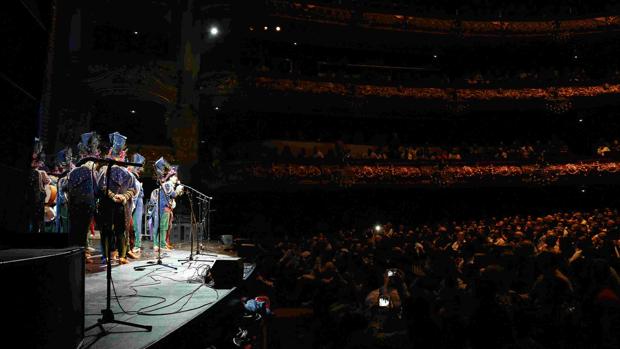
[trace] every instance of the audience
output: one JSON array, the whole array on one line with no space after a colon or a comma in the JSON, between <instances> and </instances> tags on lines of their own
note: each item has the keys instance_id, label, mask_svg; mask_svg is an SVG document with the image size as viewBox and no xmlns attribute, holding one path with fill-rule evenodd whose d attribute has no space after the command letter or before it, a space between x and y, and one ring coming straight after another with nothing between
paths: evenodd
<instances>
[{"instance_id":1,"label":"audience","mask_svg":"<svg viewBox=\"0 0 620 349\"><path fill-rule=\"evenodd\" d=\"M521 161L534 162L545 160L574 157L577 155L572 153L565 143L558 140L543 142L524 143L516 141L508 145L501 142L496 145L480 145L476 144L456 146L420 144L402 144L398 141L392 142L384 146L356 144L351 146L339 141L333 142L320 142L321 148L313 142L309 142L307 147L297 143L297 149L293 150L287 145L275 148L268 142L263 144L259 152L255 146L249 146L253 151L242 152L237 147L235 154L237 160L247 159L276 161L281 162L317 161L324 162L378 161L418 162L422 161L439 162L476 162L480 161L489 162ZM610 156L620 150L620 146L614 141L613 146L603 142L590 156ZM360 147L365 147L366 151L358 151ZM329 149L325 154L320 148ZM352 147L358 148L356 152L352 152Z\"/></svg>"},{"instance_id":2,"label":"audience","mask_svg":"<svg viewBox=\"0 0 620 349\"><path fill-rule=\"evenodd\" d=\"M515 16L520 17L525 16L537 18L549 13L564 17L569 16L582 16L612 10L619 5L614 1L608 2L597 0L590 1L576 0L571 0L548 2L541 2L530 0L514 1L506 0L497 2L477 0L466 1L430 0L415 1L405 0L393 0L388 3L378 1L358 0L315 0L308 3L330 6L350 8L356 8L369 11L403 11L407 13L446 16L460 15L464 17L482 18L502 16Z\"/></svg>"},{"instance_id":3,"label":"audience","mask_svg":"<svg viewBox=\"0 0 620 349\"><path fill-rule=\"evenodd\" d=\"M416 347L457 348L617 348L620 343L620 278L617 271L620 266L620 247L619 212L614 209L601 209L588 212L558 212L539 217L524 215L407 227L388 224L364 230L352 229L282 241L269 250L270 259L277 261L261 272L273 302L279 306L301 306L313 308L319 321L322 347L369 347L401 348Z\"/></svg>"}]
</instances>

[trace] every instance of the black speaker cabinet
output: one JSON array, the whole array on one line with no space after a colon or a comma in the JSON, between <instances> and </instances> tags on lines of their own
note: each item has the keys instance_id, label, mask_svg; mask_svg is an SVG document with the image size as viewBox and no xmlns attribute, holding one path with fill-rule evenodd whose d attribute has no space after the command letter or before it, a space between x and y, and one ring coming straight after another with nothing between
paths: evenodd
<instances>
[{"instance_id":1,"label":"black speaker cabinet","mask_svg":"<svg viewBox=\"0 0 620 349\"><path fill-rule=\"evenodd\" d=\"M243 275L244 269L242 260L239 258L232 258L228 259L217 259L211 268L210 275L214 282L214 288L221 289L229 289L240 285L243 279Z\"/></svg>"},{"instance_id":2,"label":"black speaker cabinet","mask_svg":"<svg viewBox=\"0 0 620 349\"><path fill-rule=\"evenodd\" d=\"M83 337L84 321L84 253L82 248L66 248L64 249L16 249L0 250L0 275L2 279L2 287L0 287L0 298L5 303L2 330L4 342L23 348L76 348Z\"/></svg>"},{"instance_id":3,"label":"black speaker cabinet","mask_svg":"<svg viewBox=\"0 0 620 349\"><path fill-rule=\"evenodd\" d=\"M257 254L258 254L258 250L256 245L252 243L241 243L236 246L238 256L244 258L251 260L255 258L256 258Z\"/></svg>"}]
</instances>

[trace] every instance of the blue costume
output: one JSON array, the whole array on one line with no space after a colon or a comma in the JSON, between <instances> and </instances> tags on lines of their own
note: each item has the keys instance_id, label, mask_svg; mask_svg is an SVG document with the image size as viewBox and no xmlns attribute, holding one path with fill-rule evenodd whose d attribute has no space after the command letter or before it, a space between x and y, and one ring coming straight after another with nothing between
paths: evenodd
<instances>
[{"instance_id":1,"label":"blue costume","mask_svg":"<svg viewBox=\"0 0 620 349\"><path fill-rule=\"evenodd\" d=\"M97 164L91 161L89 161L71 170L67 177L67 182L64 190L67 195L69 214L69 242L74 245L83 246L87 243L89 227L95 215L97 195ZM92 132L81 135L81 141L78 145L79 153L81 158L99 156L99 139L97 133Z\"/></svg>"},{"instance_id":2,"label":"blue costume","mask_svg":"<svg viewBox=\"0 0 620 349\"><path fill-rule=\"evenodd\" d=\"M159 211L157 205L158 205L158 201L157 197L159 193L159 188L155 188L151 193L147 205L146 216L147 214L147 227L151 238L154 242L156 236L159 225Z\"/></svg>"},{"instance_id":3,"label":"blue costume","mask_svg":"<svg viewBox=\"0 0 620 349\"><path fill-rule=\"evenodd\" d=\"M144 202L144 193L143 184L139 181L140 169L135 167L131 172L134 177L135 187L137 192L136 196L133 200L134 209L133 210L133 219L134 245L133 252L139 252L141 245L143 224ZM133 155L132 162L142 164L145 162L145 158L141 155L137 153Z\"/></svg>"},{"instance_id":4,"label":"blue costume","mask_svg":"<svg viewBox=\"0 0 620 349\"><path fill-rule=\"evenodd\" d=\"M136 194L134 176L125 168L117 165L113 165L108 169L107 164L100 169L97 180L97 188L102 194L97 217L97 221L101 228L102 240L104 256L108 256L108 248L115 249L119 249L119 255L121 263L126 263L127 241L127 235L131 221L131 201ZM112 159L120 161L124 161L124 149L126 138L117 132L109 135L112 146L108 155Z\"/></svg>"},{"instance_id":5,"label":"blue costume","mask_svg":"<svg viewBox=\"0 0 620 349\"><path fill-rule=\"evenodd\" d=\"M169 179L176 174L176 168L173 167L162 157L155 162L155 168L160 184L160 188L157 188L151 196L151 205L155 208L154 211L157 218L153 220L152 228L154 244L154 248L163 248L170 245L169 235L173 216L172 211L175 205L174 199L178 194L175 183Z\"/></svg>"},{"instance_id":6,"label":"blue costume","mask_svg":"<svg viewBox=\"0 0 620 349\"><path fill-rule=\"evenodd\" d=\"M63 171L70 171L72 166L72 152L69 147L58 152L56 161L58 166L63 173L59 173L59 178L57 182L56 210L57 212L55 220L55 232L64 233L68 233L69 230L67 193L68 187L68 173Z\"/></svg>"}]
</instances>

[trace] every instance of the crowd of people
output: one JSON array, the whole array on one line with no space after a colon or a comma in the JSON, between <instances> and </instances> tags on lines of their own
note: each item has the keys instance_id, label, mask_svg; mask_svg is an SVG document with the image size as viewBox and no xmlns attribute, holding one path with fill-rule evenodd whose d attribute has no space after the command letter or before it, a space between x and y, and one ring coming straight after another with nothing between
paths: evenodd
<instances>
[{"instance_id":1,"label":"crowd of people","mask_svg":"<svg viewBox=\"0 0 620 349\"><path fill-rule=\"evenodd\" d=\"M109 134L109 150L103 154L99 135L95 132L89 132L81 135L77 148L77 156L73 156L72 147L65 147L57 153L53 163L47 161L41 140L35 138L30 175L30 190L24 195L28 212L28 231L32 233L67 233L71 244L85 247L86 263L94 263L91 254L96 251L92 242L96 227L100 230L101 238L102 264L109 262L128 264L129 259L138 259L143 251L142 244L143 236L149 235L153 240L153 252L172 249L170 238L174 209L176 205L175 198L183 193L183 187L178 178L178 166L172 165L161 156L154 164L158 185L145 201L142 173L146 158L137 152L129 158L126 143L127 137L117 132ZM142 226L144 222L148 222L146 227Z\"/></svg>"},{"instance_id":2,"label":"crowd of people","mask_svg":"<svg viewBox=\"0 0 620 349\"><path fill-rule=\"evenodd\" d=\"M473 67L457 72L434 67L430 68L426 67L427 63L422 61L418 67L402 66L393 66L384 63L372 66L369 62L365 67L358 64L338 63L308 62L311 58L306 56L303 61L272 57L267 61L261 63L255 67L255 72L260 75L270 75L311 79L327 79L331 81L348 82L363 82L381 84L401 84L411 86L448 86L463 87L474 86L479 87L498 86L546 86L552 84L573 85L587 83L598 83L603 80L607 82L617 81L620 77L620 69L618 65L613 63L602 66L591 66L587 69L577 62L579 56L574 54L571 58L575 61L572 65L551 67L539 66L534 68L526 67L518 69L506 69L499 67L494 69Z\"/></svg>"},{"instance_id":3,"label":"crowd of people","mask_svg":"<svg viewBox=\"0 0 620 349\"><path fill-rule=\"evenodd\" d=\"M618 142L603 142L594 149L590 155L575 155L563 141L555 140L544 142L523 142L517 141L492 145L473 144L469 145L444 145L393 143L381 146L369 145L349 145L341 141L316 143L312 142L305 143L293 142L289 145L285 142L277 146L268 141L263 142L260 146L239 145L232 148L228 154L229 160L243 160L285 162L339 163L355 161L368 162L498 162L526 162L533 163L544 161L564 160L579 158L613 158L620 150Z\"/></svg>"},{"instance_id":4,"label":"crowd of people","mask_svg":"<svg viewBox=\"0 0 620 349\"><path fill-rule=\"evenodd\" d=\"M466 17L490 17L494 18L500 16L532 17L537 18L549 13L561 16L580 16L612 10L619 5L613 2L593 1L571 0L539 3L535 1L500 1L496 2L480 0L457 2L447 0L437 1L420 1L402 0L385 3L379 1L357 0L319 0L312 3L339 6L344 6L348 8L360 8L377 11L386 10L399 10L411 13L420 13L447 16L460 15Z\"/></svg>"},{"instance_id":5,"label":"crowd of people","mask_svg":"<svg viewBox=\"0 0 620 349\"><path fill-rule=\"evenodd\" d=\"M508 145L501 144L497 146L478 146L480 145L447 147L427 145L394 145L379 147L369 147L366 153L355 154L341 142L336 142L333 148L328 150L325 155L316 145L311 151L302 148L297 154L293 154L290 148L286 146L277 153L277 159L282 161L301 160L305 159L343 161L359 160L382 161L471 161L535 161L544 159L545 155L553 155L568 154L568 148L563 144L556 145L539 143L533 144L521 144L516 142Z\"/></svg>"},{"instance_id":6,"label":"crowd of people","mask_svg":"<svg viewBox=\"0 0 620 349\"><path fill-rule=\"evenodd\" d=\"M386 224L364 229L351 229L277 241L265 248L266 252L260 262L257 280L264 294L268 294L275 308L286 306L307 307L313 309L317 322L315 328L315 347L332 348L431 348L617 348L620 344L620 277L617 271L620 266L620 217L617 209L604 208L587 212L567 211L538 216L522 215L414 226Z\"/></svg>"}]
</instances>

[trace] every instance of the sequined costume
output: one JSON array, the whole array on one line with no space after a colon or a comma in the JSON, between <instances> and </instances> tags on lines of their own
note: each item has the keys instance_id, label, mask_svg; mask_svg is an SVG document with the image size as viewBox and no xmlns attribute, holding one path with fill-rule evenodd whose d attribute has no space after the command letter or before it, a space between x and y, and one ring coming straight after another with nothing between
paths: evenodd
<instances>
[{"instance_id":1,"label":"sequined costume","mask_svg":"<svg viewBox=\"0 0 620 349\"><path fill-rule=\"evenodd\" d=\"M139 252L141 248L143 223L144 203L144 192L143 185L139 180L142 169L140 168L131 168L130 171L134 178L136 193L136 197L132 198L133 210L132 221L134 241L133 246L133 252ZM137 153L133 155L132 161L133 163L144 164L145 158L141 155Z\"/></svg>"},{"instance_id":2,"label":"sequined costume","mask_svg":"<svg viewBox=\"0 0 620 349\"><path fill-rule=\"evenodd\" d=\"M95 215L97 196L97 164L92 161L88 161L71 170L67 177L67 182L65 188L67 196L69 216L69 241L71 245L88 246L89 227ZM79 153L81 159L88 157L97 157L100 155L98 150L99 142L98 134L92 132L81 134L81 141L78 145Z\"/></svg>"},{"instance_id":3,"label":"sequined costume","mask_svg":"<svg viewBox=\"0 0 620 349\"><path fill-rule=\"evenodd\" d=\"M157 202L153 204L157 207L156 211L160 214L157 215L156 234L153 235L154 243L154 247L159 248L163 248L170 247L170 233L173 214L173 210L175 206L175 199L180 193L181 186L177 186L176 173L176 168L168 164L162 156L155 164L155 169L161 184L157 191L156 197Z\"/></svg>"},{"instance_id":4,"label":"sequined costume","mask_svg":"<svg viewBox=\"0 0 620 349\"><path fill-rule=\"evenodd\" d=\"M68 173L73 169L72 158L72 152L70 148L61 150L57 153L57 157L56 161L58 170L56 206L55 232L62 233L68 233L69 229L69 219L67 194L68 186Z\"/></svg>"},{"instance_id":5,"label":"sequined costume","mask_svg":"<svg viewBox=\"0 0 620 349\"><path fill-rule=\"evenodd\" d=\"M113 250L118 250L121 263L126 263L127 244L127 233L131 224L131 216L130 212L131 202L136 193L134 177L124 166L113 165L108 169L108 165L101 167L98 174L97 183L98 190L102 193L97 216L97 222L101 229L101 238L104 256L108 256L108 249ZM116 132L110 135L110 140L113 145L108 155L109 158L119 161L124 161L125 155L124 146L127 138Z\"/></svg>"},{"instance_id":6,"label":"sequined costume","mask_svg":"<svg viewBox=\"0 0 620 349\"><path fill-rule=\"evenodd\" d=\"M42 144L38 138L35 138L34 143L34 149L32 157L30 176L30 181L29 185L30 189L26 197L26 204L28 216L28 228L30 232L38 233L43 231L44 227L45 187L52 181L43 169L44 159L43 147Z\"/></svg>"}]
</instances>

